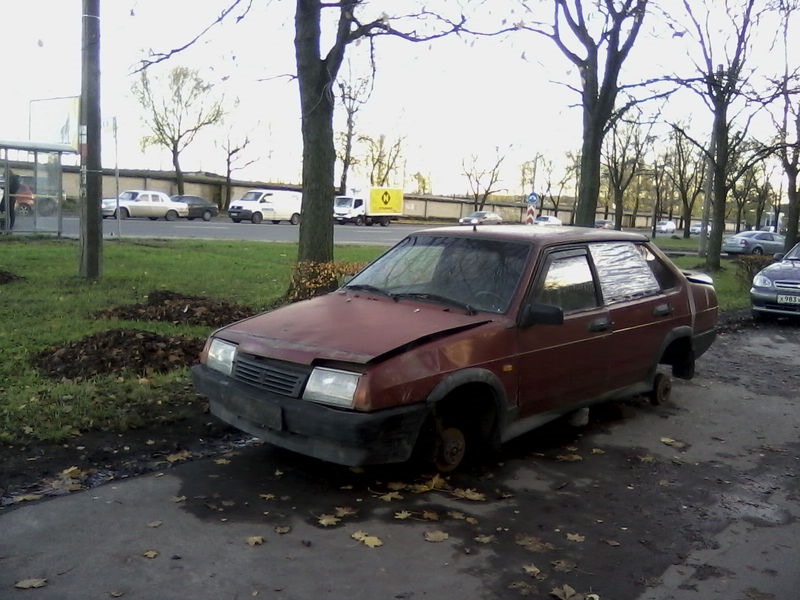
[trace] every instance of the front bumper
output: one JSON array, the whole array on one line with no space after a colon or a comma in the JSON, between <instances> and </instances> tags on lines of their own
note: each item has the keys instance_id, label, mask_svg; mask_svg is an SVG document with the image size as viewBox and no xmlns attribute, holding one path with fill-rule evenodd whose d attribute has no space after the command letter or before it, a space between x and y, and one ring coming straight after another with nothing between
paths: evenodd
<instances>
[{"instance_id":1,"label":"front bumper","mask_svg":"<svg viewBox=\"0 0 800 600\"><path fill-rule=\"evenodd\" d=\"M251 219L253 212L250 210L228 210L228 216L232 219L238 219L247 220Z\"/></svg>"},{"instance_id":2,"label":"front bumper","mask_svg":"<svg viewBox=\"0 0 800 600\"><path fill-rule=\"evenodd\" d=\"M428 414L428 407L422 403L369 413L339 409L299 399L268 393L238 382L203 365L196 365L191 369L195 390L209 399L211 412L219 418L241 430L281 447L330 462L350 466L404 462L410 458L421 428Z\"/></svg>"},{"instance_id":3,"label":"front bumper","mask_svg":"<svg viewBox=\"0 0 800 600\"><path fill-rule=\"evenodd\" d=\"M754 312L779 316L800 317L800 304L778 303L778 296L779 292L775 290L769 290L765 288L751 288L750 292L751 302L751 308ZM782 295L798 296L796 292L780 291Z\"/></svg>"}]
</instances>

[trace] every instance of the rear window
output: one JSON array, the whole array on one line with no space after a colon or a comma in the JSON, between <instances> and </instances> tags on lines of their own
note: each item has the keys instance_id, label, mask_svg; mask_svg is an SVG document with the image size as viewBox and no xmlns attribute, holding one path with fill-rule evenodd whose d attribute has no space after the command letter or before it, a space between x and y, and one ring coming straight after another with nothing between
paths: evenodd
<instances>
[{"instance_id":1,"label":"rear window","mask_svg":"<svg viewBox=\"0 0 800 600\"><path fill-rule=\"evenodd\" d=\"M593 261L599 277L601 290L606 304L610 304L659 293L662 287L647 258L657 262L653 265L657 270L660 262L645 246L627 242L608 242L589 245Z\"/></svg>"}]
</instances>

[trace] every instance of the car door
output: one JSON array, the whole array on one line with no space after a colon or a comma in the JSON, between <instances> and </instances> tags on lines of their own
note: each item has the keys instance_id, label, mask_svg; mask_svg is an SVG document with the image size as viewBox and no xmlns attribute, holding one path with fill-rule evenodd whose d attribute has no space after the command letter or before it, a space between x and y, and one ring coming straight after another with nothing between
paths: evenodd
<instances>
[{"instance_id":1,"label":"car door","mask_svg":"<svg viewBox=\"0 0 800 600\"><path fill-rule=\"evenodd\" d=\"M590 243L590 252L599 281L604 303L608 310L612 326L607 346L609 390L621 389L647 379L659 360L663 342L674 328L687 318L687 300L685 291L672 271L643 244L625 241Z\"/></svg>"},{"instance_id":2,"label":"car door","mask_svg":"<svg viewBox=\"0 0 800 600\"><path fill-rule=\"evenodd\" d=\"M557 306L564 311L563 324L553 325L538 324L518 329L518 399L521 418L553 410L559 410L601 393L605 389L608 356L604 347L610 332L610 321L607 309L601 305L599 290L586 247L574 247L547 252L529 293L526 303Z\"/></svg>"},{"instance_id":3,"label":"car door","mask_svg":"<svg viewBox=\"0 0 800 600\"><path fill-rule=\"evenodd\" d=\"M148 217L152 215L153 210L151 194L147 193L140 193L137 197L135 201L131 206L131 216L138 217Z\"/></svg>"}]
</instances>

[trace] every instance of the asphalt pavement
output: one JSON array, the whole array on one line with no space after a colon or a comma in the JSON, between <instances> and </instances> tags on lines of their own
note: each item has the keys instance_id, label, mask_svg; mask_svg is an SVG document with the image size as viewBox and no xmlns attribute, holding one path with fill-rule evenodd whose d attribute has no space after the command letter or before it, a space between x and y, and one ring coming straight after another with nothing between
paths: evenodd
<instances>
[{"instance_id":1,"label":"asphalt pavement","mask_svg":"<svg viewBox=\"0 0 800 600\"><path fill-rule=\"evenodd\" d=\"M498 463L445 478L394 468L354 470L331 466L254 442L218 457L182 462L158 472L36 502L23 502L0 512L0 598L71 599L139 598L144 599L459 599L554 598L582 600L796 600L800 593L800 409L797 397L800 349L797 327L725 333L698 364L698 376L690 382L676 381L670 401L654 408L642 399L600 409L580 434L556 425L507 444ZM767 369L769 385L755 376Z\"/></svg>"}]
</instances>

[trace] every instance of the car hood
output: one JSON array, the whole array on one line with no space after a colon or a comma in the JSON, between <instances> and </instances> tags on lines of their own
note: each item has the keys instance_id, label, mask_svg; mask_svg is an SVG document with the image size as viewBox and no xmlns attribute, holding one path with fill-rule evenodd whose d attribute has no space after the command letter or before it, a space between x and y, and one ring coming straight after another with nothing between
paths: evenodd
<instances>
[{"instance_id":1,"label":"car hood","mask_svg":"<svg viewBox=\"0 0 800 600\"><path fill-rule=\"evenodd\" d=\"M239 344L239 351L308 365L317 360L331 360L365 364L377 361L416 345L482 325L492 320L484 313L469 315L460 309L437 304L401 300L396 302L387 297L369 294L338 291L327 295L285 306L230 325L216 332L216 336Z\"/></svg>"},{"instance_id":2,"label":"car hood","mask_svg":"<svg viewBox=\"0 0 800 600\"><path fill-rule=\"evenodd\" d=\"M772 279L800 281L800 260L784 260L772 264L763 269L760 274Z\"/></svg>"}]
</instances>

